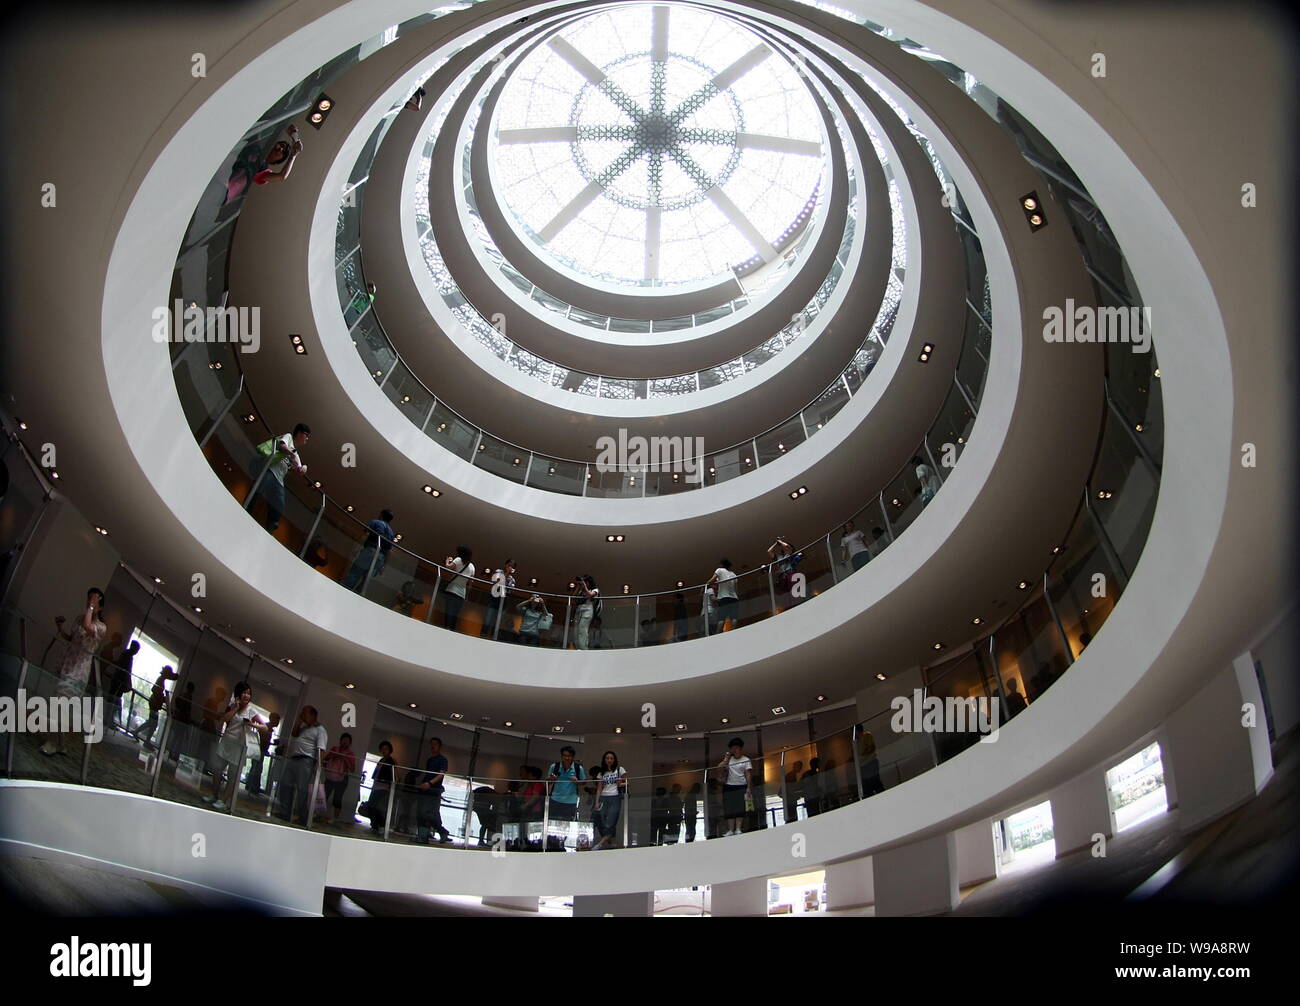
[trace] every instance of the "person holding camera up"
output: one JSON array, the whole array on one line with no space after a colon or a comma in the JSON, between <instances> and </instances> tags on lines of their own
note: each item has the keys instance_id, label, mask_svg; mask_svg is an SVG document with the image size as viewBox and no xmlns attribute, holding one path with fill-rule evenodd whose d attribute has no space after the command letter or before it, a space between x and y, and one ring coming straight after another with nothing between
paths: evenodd
<instances>
[{"instance_id":1,"label":"person holding camera up","mask_svg":"<svg viewBox=\"0 0 1300 1006\"><path fill-rule=\"evenodd\" d=\"M574 597L579 601L575 618L575 644L577 649L585 650L590 648L590 631L593 620L600 615L601 605L599 591L593 578L589 575L580 575L575 577Z\"/></svg>"},{"instance_id":2,"label":"person holding camera up","mask_svg":"<svg viewBox=\"0 0 1300 1006\"><path fill-rule=\"evenodd\" d=\"M519 638L524 645L539 646L542 634L550 629L554 619L540 595L535 593L527 600L520 603L516 608L521 614Z\"/></svg>"}]
</instances>

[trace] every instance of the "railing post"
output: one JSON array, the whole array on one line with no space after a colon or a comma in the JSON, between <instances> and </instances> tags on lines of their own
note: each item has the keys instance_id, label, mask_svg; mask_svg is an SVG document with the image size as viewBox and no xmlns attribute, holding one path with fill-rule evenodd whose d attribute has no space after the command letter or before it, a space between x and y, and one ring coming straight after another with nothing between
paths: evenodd
<instances>
[{"instance_id":1,"label":"railing post","mask_svg":"<svg viewBox=\"0 0 1300 1006\"><path fill-rule=\"evenodd\" d=\"M631 781L629 778L622 791L622 796L620 801L622 814L622 848L629 848L629 821L631 808L630 795L630 787Z\"/></svg>"},{"instance_id":2,"label":"railing post","mask_svg":"<svg viewBox=\"0 0 1300 1006\"><path fill-rule=\"evenodd\" d=\"M640 646L640 621L639 617L640 595L638 594L634 599L634 649Z\"/></svg>"},{"instance_id":3,"label":"railing post","mask_svg":"<svg viewBox=\"0 0 1300 1006\"><path fill-rule=\"evenodd\" d=\"M833 584L838 584L839 580L836 559L832 549L830 533L828 533L825 539L826 543L829 561L833 579Z\"/></svg>"},{"instance_id":4,"label":"railing post","mask_svg":"<svg viewBox=\"0 0 1300 1006\"><path fill-rule=\"evenodd\" d=\"M149 796L156 796L160 779L162 763L164 759L173 719L171 706L175 696L174 688L164 707L167 714L157 748L158 752L150 785ZM200 629L188 661L182 665L184 678L188 681L202 641L207 628L206 622ZM174 687L182 686L182 674L178 674Z\"/></svg>"},{"instance_id":5,"label":"railing post","mask_svg":"<svg viewBox=\"0 0 1300 1006\"><path fill-rule=\"evenodd\" d=\"M882 492L878 498L890 543L894 542L895 538L892 526Z\"/></svg>"},{"instance_id":6,"label":"railing post","mask_svg":"<svg viewBox=\"0 0 1300 1006\"><path fill-rule=\"evenodd\" d=\"M702 590L702 610L703 634L706 638L710 635L709 626L708 595L708 589L707 587Z\"/></svg>"},{"instance_id":7,"label":"railing post","mask_svg":"<svg viewBox=\"0 0 1300 1006\"><path fill-rule=\"evenodd\" d=\"M375 568L382 553L380 547L382 538L377 532L373 532L376 540L371 560L361 587L360 593L362 597L366 596L366 591L371 581ZM363 540L362 550L364 551L369 536L372 532L367 527L367 538Z\"/></svg>"},{"instance_id":8,"label":"railing post","mask_svg":"<svg viewBox=\"0 0 1300 1006\"><path fill-rule=\"evenodd\" d=\"M437 573L435 578L427 612L426 611L425 624L432 624L433 615L435 608L437 594L441 579L442 568L437 566Z\"/></svg>"},{"instance_id":9,"label":"railing post","mask_svg":"<svg viewBox=\"0 0 1300 1006\"><path fill-rule=\"evenodd\" d=\"M767 576L769 587L771 606L771 614L775 616L778 612L772 571L773 563L767 564Z\"/></svg>"},{"instance_id":10,"label":"railing post","mask_svg":"<svg viewBox=\"0 0 1300 1006\"><path fill-rule=\"evenodd\" d=\"M788 797L788 788L785 770L785 756L786 752L784 748L779 752L779 775L780 779L779 790L782 806L782 811L783 823L790 823L786 816L786 812L790 805Z\"/></svg>"},{"instance_id":11,"label":"railing post","mask_svg":"<svg viewBox=\"0 0 1300 1006\"><path fill-rule=\"evenodd\" d=\"M497 599L498 603L493 633L493 640L499 640L499 633L503 612L505 602L504 583L503 578L503 594Z\"/></svg>"},{"instance_id":12,"label":"railing post","mask_svg":"<svg viewBox=\"0 0 1300 1006\"><path fill-rule=\"evenodd\" d=\"M88 681L93 682L95 693L102 703L104 698L102 680L99 670L100 658L96 656L92 658L91 675ZM82 738L83 744L82 760L79 783L84 787L87 783L89 762L90 758L91 744L86 742L83 734Z\"/></svg>"},{"instance_id":13,"label":"railing post","mask_svg":"<svg viewBox=\"0 0 1300 1006\"><path fill-rule=\"evenodd\" d=\"M710 837L710 806L708 782L710 769L701 769L702 779L702 790L701 795L703 830L702 840L707 841Z\"/></svg>"},{"instance_id":14,"label":"railing post","mask_svg":"<svg viewBox=\"0 0 1300 1006\"><path fill-rule=\"evenodd\" d=\"M861 801L865 799L859 748L859 734L860 724L855 723L851 729L850 738L851 742L858 800Z\"/></svg>"},{"instance_id":15,"label":"railing post","mask_svg":"<svg viewBox=\"0 0 1300 1006\"><path fill-rule=\"evenodd\" d=\"M572 603L572 598L571 596L566 599L566 606L564 622L564 628L562 644L562 649L567 649L569 633L570 619Z\"/></svg>"},{"instance_id":16,"label":"railing post","mask_svg":"<svg viewBox=\"0 0 1300 1006\"><path fill-rule=\"evenodd\" d=\"M472 778L467 778L466 782L467 784L465 802L465 820L463 834L465 847L468 849L470 845L470 839L473 810L474 783Z\"/></svg>"},{"instance_id":17,"label":"railing post","mask_svg":"<svg viewBox=\"0 0 1300 1006\"><path fill-rule=\"evenodd\" d=\"M390 838L393 808L398 798L397 768L395 762L390 768L390 773L388 797L385 813L383 836L384 842L388 842Z\"/></svg>"},{"instance_id":18,"label":"railing post","mask_svg":"<svg viewBox=\"0 0 1300 1006\"><path fill-rule=\"evenodd\" d=\"M306 829L311 831L314 821L314 809L316 797L320 786L321 766L320 753L318 749L314 755L315 766L308 801L308 807Z\"/></svg>"},{"instance_id":19,"label":"railing post","mask_svg":"<svg viewBox=\"0 0 1300 1006\"><path fill-rule=\"evenodd\" d=\"M254 481L250 489L243 502L243 510L249 511L252 503L256 497L262 481L266 476L273 462L275 455L274 449L272 454L268 456L263 466ZM274 434L271 439L274 440Z\"/></svg>"},{"instance_id":20,"label":"railing post","mask_svg":"<svg viewBox=\"0 0 1300 1006\"><path fill-rule=\"evenodd\" d=\"M248 727L246 723L244 727L243 745L241 749L239 759L233 771L232 790L227 814L233 816L238 797L240 782L240 777L244 767L247 755L247 734Z\"/></svg>"},{"instance_id":21,"label":"railing post","mask_svg":"<svg viewBox=\"0 0 1300 1006\"><path fill-rule=\"evenodd\" d=\"M1074 662L1074 657L1067 634L1060 619L1050 594L1049 579L1049 573L1045 570L1043 574L1043 587L1044 597L1055 625L1059 633L1065 654L1067 667Z\"/></svg>"},{"instance_id":22,"label":"railing post","mask_svg":"<svg viewBox=\"0 0 1300 1006\"><path fill-rule=\"evenodd\" d=\"M306 554L309 547L314 538L327 504L327 497L322 493L321 504L317 511L310 530L304 540L304 543L298 554L300 559L305 559Z\"/></svg>"},{"instance_id":23,"label":"railing post","mask_svg":"<svg viewBox=\"0 0 1300 1006\"><path fill-rule=\"evenodd\" d=\"M12 778L14 754L17 733L7 732L8 740L5 761L5 774L6 778ZM20 664L16 687L15 698L17 698L17 692L24 687L29 663L24 657Z\"/></svg>"}]
</instances>

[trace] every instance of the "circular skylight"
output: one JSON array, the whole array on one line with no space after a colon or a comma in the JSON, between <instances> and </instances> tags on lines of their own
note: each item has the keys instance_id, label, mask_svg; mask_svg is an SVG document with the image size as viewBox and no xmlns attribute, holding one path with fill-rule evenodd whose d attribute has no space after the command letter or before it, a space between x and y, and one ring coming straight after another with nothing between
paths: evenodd
<instances>
[{"instance_id":1,"label":"circular skylight","mask_svg":"<svg viewBox=\"0 0 1300 1006\"><path fill-rule=\"evenodd\" d=\"M670 287L704 282L779 259L784 243L805 225L817 198L825 165L822 118L806 83L783 55L731 19L685 7L638 4L587 17L551 36L520 62L503 89L493 124L493 176L498 195L524 233L557 264L581 275L624 287Z\"/></svg>"}]
</instances>

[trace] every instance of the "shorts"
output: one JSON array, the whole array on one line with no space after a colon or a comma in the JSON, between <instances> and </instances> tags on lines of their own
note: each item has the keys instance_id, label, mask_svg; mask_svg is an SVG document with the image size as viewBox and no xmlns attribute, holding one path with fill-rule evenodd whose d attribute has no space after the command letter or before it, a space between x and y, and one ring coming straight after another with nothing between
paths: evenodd
<instances>
[{"instance_id":1,"label":"shorts","mask_svg":"<svg viewBox=\"0 0 1300 1006\"><path fill-rule=\"evenodd\" d=\"M738 785L724 785L723 792L723 816L728 819L744 817L747 813L745 805L745 795L746 787L743 783Z\"/></svg>"}]
</instances>

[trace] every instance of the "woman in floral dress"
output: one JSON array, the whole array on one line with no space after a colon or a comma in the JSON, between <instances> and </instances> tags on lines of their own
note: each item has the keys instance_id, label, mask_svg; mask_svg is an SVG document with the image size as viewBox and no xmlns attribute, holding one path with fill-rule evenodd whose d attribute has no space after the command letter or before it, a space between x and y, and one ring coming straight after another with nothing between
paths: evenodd
<instances>
[{"instance_id":1,"label":"woman in floral dress","mask_svg":"<svg viewBox=\"0 0 1300 1006\"><path fill-rule=\"evenodd\" d=\"M55 671L57 680L54 691L58 696L80 698L86 689L95 653L107 633L107 627L101 617L105 596L100 588L91 588L87 593L86 609L80 621L69 634L62 631L63 618L55 619L59 634L70 642ZM50 734L40 750L45 755L65 754L65 734Z\"/></svg>"}]
</instances>

